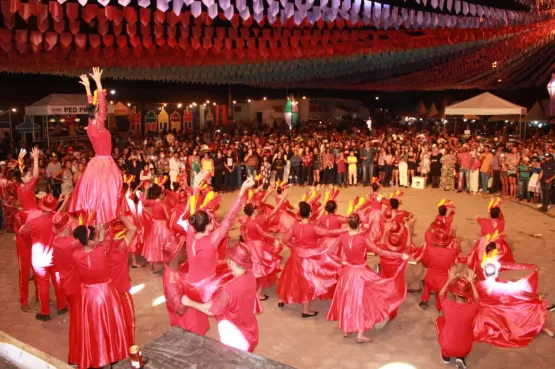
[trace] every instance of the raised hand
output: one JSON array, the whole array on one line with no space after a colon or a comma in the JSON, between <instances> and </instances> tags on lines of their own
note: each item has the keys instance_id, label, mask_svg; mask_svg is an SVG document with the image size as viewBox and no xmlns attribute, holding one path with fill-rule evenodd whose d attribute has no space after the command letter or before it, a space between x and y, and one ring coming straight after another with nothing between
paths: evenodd
<instances>
[{"instance_id":1,"label":"raised hand","mask_svg":"<svg viewBox=\"0 0 555 369\"><path fill-rule=\"evenodd\" d=\"M40 155L40 150L36 147L35 147L32 149L31 156L34 160L38 160Z\"/></svg>"},{"instance_id":2,"label":"raised hand","mask_svg":"<svg viewBox=\"0 0 555 369\"><path fill-rule=\"evenodd\" d=\"M99 67L93 67L93 71L90 75L96 83L99 83L101 81L101 77L103 72Z\"/></svg>"},{"instance_id":3,"label":"raised hand","mask_svg":"<svg viewBox=\"0 0 555 369\"><path fill-rule=\"evenodd\" d=\"M452 281L457 278L457 268L454 264L449 270L448 275L448 280L451 281Z\"/></svg>"},{"instance_id":4,"label":"raised hand","mask_svg":"<svg viewBox=\"0 0 555 369\"><path fill-rule=\"evenodd\" d=\"M255 181L252 177L248 177L244 183L242 184L241 191L243 192L247 190L255 185Z\"/></svg>"},{"instance_id":5,"label":"raised hand","mask_svg":"<svg viewBox=\"0 0 555 369\"><path fill-rule=\"evenodd\" d=\"M22 159L26 156L27 152L25 149L21 149L19 153L19 154L18 158L21 159Z\"/></svg>"},{"instance_id":6,"label":"raised hand","mask_svg":"<svg viewBox=\"0 0 555 369\"><path fill-rule=\"evenodd\" d=\"M194 188L199 188L202 182L203 181L204 181L208 174L209 173L205 171L201 171L195 175L195 179L193 185Z\"/></svg>"},{"instance_id":7,"label":"raised hand","mask_svg":"<svg viewBox=\"0 0 555 369\"><path fill-rule=\"evenodd\" d=\"M476 275L474 271L470 269L468 269L467 272L464 277L468 282L473 283L475 279Z\"/></svg>"},{"instance_id":8,"label":"raised hand","mask_svg":"<svg viewBox=\"0 0 555 369\"><path fill-rule=\"evenodd\" d=\"M79 83L85 86L87 89L90 88L90 82L88 76L86 74L82 74L81 76L80 74L80 81Z\"/></svg>"}]
</instances>

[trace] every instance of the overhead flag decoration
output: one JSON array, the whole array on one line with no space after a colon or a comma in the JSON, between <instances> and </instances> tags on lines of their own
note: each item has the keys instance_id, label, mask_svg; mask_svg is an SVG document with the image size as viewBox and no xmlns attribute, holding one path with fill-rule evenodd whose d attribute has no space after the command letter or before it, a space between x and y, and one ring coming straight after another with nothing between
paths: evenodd
<instances>
[{"instance_id":1,"label":"overhead flag decoration","mask_svg":"<svg viewBox=\"0 0 555 369\"><path fill-rule=\"evenodd\" d=\"M32 1L7 0L1 2L0 51L0 71L78 76L82 71L96 65L103 66L107 77L120 79L174 81L194 83L223 84L235 83L262 87L378 89L388 90L500 88L507 82L516 88L546 83L544 73L530 66L549 58L555 35L555 10L551 1L538 8L534 0L511 0L492 8L492 1L430 0L408 0L391 5L389 1L351 0L235 0L140 0L134 1L84 0L69 2L64 0ZM495 60L501 66L493 73L490 67ZM524 78L522 70L530 71Z\"/></svg>"}]
</instances>

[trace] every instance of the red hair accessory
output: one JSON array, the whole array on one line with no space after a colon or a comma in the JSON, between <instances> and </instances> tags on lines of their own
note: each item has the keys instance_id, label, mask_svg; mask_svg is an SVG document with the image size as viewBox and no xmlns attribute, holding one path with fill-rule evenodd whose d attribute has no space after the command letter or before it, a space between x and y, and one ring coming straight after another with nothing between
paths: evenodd
<instances>
[{"instance_id":1,"label":"red hair accessory","mask_svg":"<svg viewBox=\"0 0 555 369\"><path fill-rule=\"evenodd\" d=\"M154 183L159 186L162 187L166 184L169 178L167 177L169 176L164 176L160 177L156 177L154 180Z\"/></svg>"},{"instance_id":2,"label":"red hair accessory","mask_svg":"<svg viewBox=\"0 0 555 369\"><path fill-rule=\"evenodd\" d=\"M455 208L455 207L454 203L450 200L443 199L438 203L438 207L443 206L444 206L448 208Z\"/></svg>"},{"instance_id":3,"label":"red hair accessory","mask_svg":"<svg viewBox=\"0 0 555 369\"><path fill-rule=\"evenodd\" d=\"M132 175L125 175L124 173L123 178L123 182L129 185L136 180L136 176Z\"/></svg>"},{"instance_id":4,"label":"red hair accessory","mask_svg":"<svg viewBox=\"0 0 555 369\"><path fill-rule=\"evenodd\" d=\"M491 209L495 207L499 207L502 204L503 200L502 198L496 197L492 199L491 199L488 205L488 212L492 210Z\"/></svg>"}]
</instances>

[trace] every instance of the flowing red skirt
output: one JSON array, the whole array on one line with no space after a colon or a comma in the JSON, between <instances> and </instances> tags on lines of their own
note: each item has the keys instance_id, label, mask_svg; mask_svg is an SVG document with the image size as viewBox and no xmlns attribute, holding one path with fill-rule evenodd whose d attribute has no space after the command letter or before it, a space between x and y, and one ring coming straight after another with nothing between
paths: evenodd
<instances>
[{"instance_id":1,"label":"flowing red skirt","mask_svg":"<svg viewBox=\"0 0 555 369\"><path fill-rule=\"evenodd\" d=\"M165 220L153 220L152 224L150 228L145 236L145 241L143 249L142 254L145 259L150 262L163 262L162 246L166 238L171 235Z\"/></svg>"},{"instance_id":2,"label":"flowing red skirt","mask_svg":"<svg viewBox=\"0 0 555 369\"><path fill-rule=\"evenodd\" d=\"M201 303L211 301L216 294L233 276L226 263L219 263L216 268L216 273L212 276L197 282L190 282L188 279L188 263L185 263L182 268L180 278L183 294L192 300ZM197 334L204 335L209 328L208 317L207 315L192 308L188 308L180 319L180 326Z\"/></svg>"},{"instance_id":3,"label":"flowing red skirt","mask_svg":"<svg viewBox=\"0 0 555 369\"><path fill-rule=\"evenodd\" d=\"M274 251L275 246L271 243L263 241L247 241L243 243L248 247L250 252L251 252L253 264L252 272L257 280L257 287L265 288L274 285L277 281L277 275L281 270L280 265L283 258L279 255L281 248L275 252Z\"/></svg>"},{"instance_id":4,"label":"flowing red skirt","mask_svg":"<svg viewBox=\"0 0 555 369\"><path fill-rule=\"evenodd\" d=\"M70 200L69 211L75 213L82 211L90 212L94 211L96 215L95 222L98 224L104 224L114 219L118 216L118 201L122 188L122 173L112 158L113 157L95 156L89 162L82 176L77 183L73 191L73 195Z\"/></svg>"},{"instance_id":5,"label":"flowing red skirt","mask_svg":"<svg viewBox=\"0 0 555 369\"><path fill-rule=\"evenodd\" d=\"M281 301L288 304L295 303L303 303L311 301L317 298L324 299L331 299L335 290L335 286L337 282L337 275L341 267L340 261L335 257L328 253L327 249L320 248L316 249L304 249L294 248L284 267L277 285L277 293Z\"/></svg>"},{"instance_id":6,"label":"flowing red skirt","mask_svg":"<svg viewBox=\"0 0 555 369\"><path fill-rule=\"evenodd\" d=\"M295 214L288 210L280 209L272 218L268 220L267 228L269 232L278 233L283 233L292 227L296 220Z\"/></svg>"},{"instance_id":7,"label":"flowing red skirt","mask_svg":"<svg viewBox=\"0 0 555 369\"><path fill-rule=\"evenodd\" d=\"M334 294L326 320L339 320L339 327L342 332L362 332L373 327L377 323L382 322L389 317L389 314L399 307L406 295L406 283L404 277L406 262L401 264L395 275L391 278L381 278L365 264L359 265L345 265L340 272L335 294Z\"/></svg>"},{"instance_id":8,"label":"flowing red skirt","mask_svg":"<svg viewBox=\"0 0 555 369\"><path fill-rule=\"evenodd\" d=\"M128 355L128 350L132 343L127 340L127 326L119 295L111 282L83 285L81 294L80 319L80 356L78 364L79 369L98 368L125 359Z\"/></svg>"},{"instance_id":9,"label":"flowing red skirt","mask_svg":"<svg viewBox=\"0 0 555 369\"><path fill-rule=\"evenodd\" d=\"M384 230L384 221L382 217L382 213L381 209L370 209L368 214L366 223L367 223L369 227L366 233L370 240L374 242L378 242L381 238Z\"/></svg>"},{"instance_id":10,"label":"flowing red skirt","mask_svg":"<svg viewBox=\"0 0 555 369\"><path fill-rule=\"evenodd\" d=\"M397 259L391 259L383 257L380 257L380 264L381 268L380 275L383 278L393 278L396 274L399 269L404 262L401 258ZM392 320L396 317L397 313L397 309L394 309L389 316L390 320ZM403 270L403 279L404 277L404 268Z\"/></svg>"},{"instance_id":11,"label":"flowing red skirt","mask_svg":"<svg viewBox=\"0 0 555 369\"><path fill-rule=\"evenodd\" d=\"M511 347L513 348L526 347L532 339L538 336L546 322L547 316L547 307L545 302L536 295L524 300L501 302L497 304L487 304L480 302L480 307L474 322L474 328L473 335L475 341L486 342L499 347L507 348ZM505 296L510 300L516 300L509 296Z\"/></svg>"}]
</instances>

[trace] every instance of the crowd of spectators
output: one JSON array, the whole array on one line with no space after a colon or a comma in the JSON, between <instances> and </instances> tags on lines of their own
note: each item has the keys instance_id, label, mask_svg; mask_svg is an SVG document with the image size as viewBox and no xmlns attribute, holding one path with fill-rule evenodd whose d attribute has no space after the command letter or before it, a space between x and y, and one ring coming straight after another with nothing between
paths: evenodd
<instances>
[{"instance_id":1,"label":"crowd of spectators","mask_svg":"<svg viewBox=\"0 0 555 369\"><path fill-rule=\"evenodd\" d=\"M260 175L264 185L284 180L295 186L335 185L340 186L367 186L377 179L385 187L411 187L414 178L419 179L428 186L445 191L464 191L473 195L494 194L517 200L537 203L540 210L547 211L552 202L555 171L553 157L555 150L553 131L532 134L526 140L512 137L502 131L489 134L469 134L451 135L438 129L417 129L409 126L387 127L375 130L357 129L338 130L332 126L326 127L308 125L299 131L260 129L215 130L196 135L186 135L176 132L140 138L113 134L113 156L123 173L135 176L133 187L160 176L169 176L167 186L176 189L192 183L196 173L202 170L212 173L208 180L216 191L225 192L239 188L246 177ZM41 148L40 177L36 187L38 195L52 193L58 197L70 194L94 153L88 141L68 141ZM10 206L17 206L14 196L17 184L13 172L18 170L17 159L20 148L12 142L4 142L0 149L0 185L5 221Z\"/></svg>"}]
</instances>

